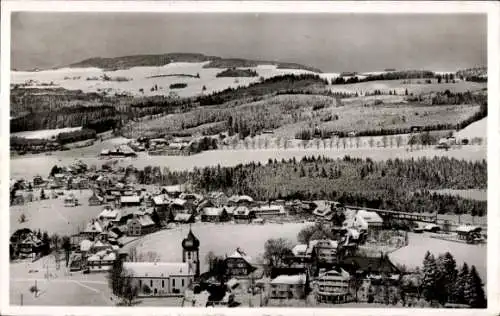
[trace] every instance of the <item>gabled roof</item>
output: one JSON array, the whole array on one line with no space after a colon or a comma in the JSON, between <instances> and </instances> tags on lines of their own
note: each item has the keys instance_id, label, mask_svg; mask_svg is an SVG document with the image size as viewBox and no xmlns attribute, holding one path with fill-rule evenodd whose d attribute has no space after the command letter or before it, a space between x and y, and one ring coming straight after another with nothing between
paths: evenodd
<instances>
[{"instance_id":1,"label":"gabled roof","mask_svg":"<svg viewBox=\"0 0 500 316\"><path fill-rule=\"evenodd\" d=\"M103 230L101 226L98 221L92 221L87 225L85 230L83 231L86 233L102 232Z\"/></svg>"},{"instance_id":2,"label":"gabled roof","mask_svg":"<svg viewBox=\"0 0 500 316\"><path fill-rule=\"evenodd\" d=\"M187 222L191 220L192 216L192 214L186 213L177 213L175 216L174 221L185 222Z\"/></svg>"},{"instance_id":3,"label":"gabled roof","mask_svg":"<svg viewBox=\"0 0 500 316\"><path fill-rule=\"evenodd\" d=\"M165 278L174 275L184 275L186 276L195 274L194 271L189 271L189 263L178 263L156 262L123 262L123 268L129 272L135 277L141 278L154 277L160 278L163 277Z\"/></svg>"},{"instance_id":4,"label":"gabled roof","mask_svg":"<svg viewBox=\"0 0 500 316\"><path fill-rule=\"evenodd\" d=\"M253 198L249 197L251 196L243 195L239 195L241 196L236 195L232 195L228 200L228 201L236 203L245 202L250 202L250 203L254 202Z\"/></svg>"},{"instance_id":5,"label":"gabled roof","mask_svg":"<svg viewBox=\"0 0 500 316\"><path fill-rule=\"evenodd\" d=\"M252 265L252 258L250 257L244 252L239 248L237 248L231 255L226 258L241 258L245 260L248 264Z\"/></svg>"},{"instance_id":6,"label":"gabled roof","mask_svg":"<svg viewBox=\"0 0 500 316\"><path fill-rule=\"evenodd\" d=\"M233 212L234 215L247 216L250 214L250 209L247 207L243 206L239 206L235 208Z\"/></svg>"},{"instance_id":7,"label":"gabled roof","mask_svg":"<svg viewBox=\"0 0 500 316\"><path fill-rule=\"evenodd\" d=\"M234 214L234 210L235 211L237 207L233 206L225 206L224 208L228 214Z\"/></svg>"}]
</instances>

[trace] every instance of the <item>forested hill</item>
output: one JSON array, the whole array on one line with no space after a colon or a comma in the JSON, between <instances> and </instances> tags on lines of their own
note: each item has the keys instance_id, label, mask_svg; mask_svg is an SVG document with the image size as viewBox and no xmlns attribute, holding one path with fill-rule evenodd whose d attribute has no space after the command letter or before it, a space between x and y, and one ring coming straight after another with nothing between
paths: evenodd
<instances>
[{"instance_id":1,"label":"forested hill","mask_svg":"<svg viewBox=\"0 0 500 316\"><path fill-rule=\"evenodd\" d=\"M127 170L127 176L134 176L139 183L148 184L176 184L188 181L200 191L222 190L229 194L247 194L257 200L296 199L308 200L325 199L337 200L347 204L363 207L382 208L410 212L429 212L482 215L486 214L487 202L464 199L455 196L441 195L429 192L429 190L446 189L487 189L487 161L471 162L441 157L404 160L399 159L376 162L369 159L364 160L347 156L342 159L332 159L321 157L306 157L299 161L295 159L278 161L270 160L268 164L252 163L230 167L214 167L196 168L190 172L172 172L166 169L162 172L159 167L147 167L143 170Z\"/></svg>"},{"instance_id":2,"label":"forested hill","mask_svg":"<svg viewBox=\"0 0 500 316\"><path fill-rule=\"evenodd\" d=\"M260 65L274 65L282 69L300 69L307 70L318 73L322 73L319 69L305 65L285 62L269 61L253 60L237 58L223 58L215 56L207 56L203 54L193 53L167 53L165 54L143 55L137 55L107 58L97 57L91 58L65 66L63 67L78 68L86 68L93 67L108 70L128 69L129 68L143 66L162 66L176 62L210 62L203 68L214 68L253 67Z\"/></svg>"}]
</instances>

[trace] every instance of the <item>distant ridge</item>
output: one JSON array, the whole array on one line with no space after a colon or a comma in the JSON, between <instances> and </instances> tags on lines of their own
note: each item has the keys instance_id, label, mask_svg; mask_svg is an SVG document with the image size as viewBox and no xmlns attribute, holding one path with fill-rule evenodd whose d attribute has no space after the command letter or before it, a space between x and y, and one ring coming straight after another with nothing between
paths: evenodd
<instances>
[{"instance_id":1,"label":"distant ridge","mask_svg":"<svg viewBox=\"0 0 500 316\"><path fill-rule=\"evenodd\" d=\"M271 61L265 61L245 59L235 58L223 58L215 56L207 56L203 54L195 53L169 53L165 54L145 55L136 55L108 58L94 57L75 63L58 68L68 67L71 68L85 68L94 67L109 71L142 66L162 66L176 62L210 62L203 68L222 68L245 67L255 67L259 65L274 65L281 69L297 69L306 70L318 73L322 72L320 69L295 63Z\"/></svg>"}]
</instances>

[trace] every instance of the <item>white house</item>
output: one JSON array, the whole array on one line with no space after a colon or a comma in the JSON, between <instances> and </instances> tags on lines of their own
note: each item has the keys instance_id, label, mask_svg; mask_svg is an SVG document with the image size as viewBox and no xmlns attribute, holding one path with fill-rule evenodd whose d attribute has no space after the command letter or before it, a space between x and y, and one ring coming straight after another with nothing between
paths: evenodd
<instances>
[{"instance_id":1,"label":"white house","mask_svg":"<svg viewBox=\"0 0 500 316\"><path fill-rule=\"evenodd\" d=\"M113 264L116 259L116 254L112 250L106 249L108 250L103 250L98 252L87 259L87 266L90 272L106 272L112 269Z\"/></svg>"},{"instance_id":2,"label":"white house","mask_svg":"<svg viewBox=\"0 0 500 316\"><path fill-rule=\"evenodd\" d=\"M353 217L347 219L344 223L344 227L354 228L358 230L364 230L381 228L383 224L383 220L376 212L372 212L363 210L359 210Z\"/></svg>"},{"instance_id":3,"label":"white house","mask_svg":"<svg viewBox=\"0 0 500 316\"><path fill-rule=\"evenodd\" d=\"M147 262L124 262L123 266L126 271L131 274L134 281L139 288L139 296L165 296L182 295L194 280L195 271L190 271L188 263Z\"/></svg>"},{"instance_id":4,"label":"white house","mask_svg":"<svg viewBox=\"0 0 500 316\"><path fill-rule=\"evenodd\" d=\"M270 290L269 297L272 299L301 299L305 298L305 290L307 279L305 274L301 274L297 275L280 275L278 276L270 282Z\"/></svg>"}]
</instances>

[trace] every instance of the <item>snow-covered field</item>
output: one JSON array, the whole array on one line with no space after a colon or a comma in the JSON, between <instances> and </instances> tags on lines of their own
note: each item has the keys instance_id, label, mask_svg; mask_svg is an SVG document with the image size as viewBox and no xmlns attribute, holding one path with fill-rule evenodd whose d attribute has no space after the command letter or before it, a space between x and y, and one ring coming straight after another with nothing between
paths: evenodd
<instances>
[{"instance_id":1,"label":"snow-covered field","mask_svg":"<svg viewBox=\"0 0 500 316\"><path fill-rule=\"evenodd\" d=\"M98 68L65 68L35 72L29 72L11 71L11 84L23 84L33 79L38 85L43 83L47 84L52 83L57 86L72 90L81 90L85 92L94 92L105 91L109 94L124 93L135 95L167 95L173 92L182 97L192 96L201 94L203 86L207 87L205 93L209 93L222 90L229 87L245 86L251 83L259 81L260 77L268 78L285 74L293 74L314 73L310 71L297 69L278 69L272 65L262 65L243 69L253 69L260 75L256 77L232 78L228 77L217 78L216 74L224 70L219 68L202 68L207 62L200 63L173 63L156 67L135 67L128 69L113 71L104 71ZM87 78L100 78L105 74L111 77L124 77L132 80L126 81L87 80ZM181 89L170 89L169 86L174 83L186 83L188 87ZM325 73L319 76L330 79L335 77L339 74ZM195 76L199 74L199 78L183 76L164 76L166 75L188 75ZM151 87L158 85L158 91L151 91ZM163 76L152 78L152 76Z\"/></svg>"},{"instance_id":2,"label":"snow-covered field","mask_svg":"<svg viewBox=\"0 0 500 316\"><path fill-rule=\"evenodd\" d=\"M462 130L461 130L456 133L456 137L459 139L464 138L471 139L477 137L486 137L487 133L487 118L484 118L471 124Z\"/></svg>"},{"instance_id":3,"label":"snow-covered field","mask_svg":"<svg viewBox=\"0 0 500 316\"><path fill-rule=\"evenodd\" d=\"M230 255L239 247L249 256L253 259L257 259L264 251L264 245L267 240L273 238L282 238L289 239L293 244L297 244L297 235L303 227L313 225L310 223L294 223L278 224L268 223L264 225L251 224L213 223L196 223L192 225L192 230L195 235L200 241L200 258L201 270L205 271L207 267L206 256L209 251L213 251L218 256ZM162 261L167 261L174 262L182 260L182 240L187 236L189 229L189 225L183 225L172 229L160 231L149 235L137 241L126 245L125 250L135 246L139 253L151 251L157 252Z\"/></svg>"},{"instance_id":4,"label":"snow-covered field","mask_svg":"<svg viewBox=\"0 0 500 316\"><path fill-rule=\"evenodd\" d=\"M348 154L352 157L369 158L374 160L401 159L441 156L472 161L487 159L486 146L463 146L462 148L445 151L432 148L420 150L409 151L405 148L375 148L319 149L295 149L229 150L213 150L190 156L150 156L146 153L139 153L138 158L127 158L119 159L118 165L125 167L131 164L135 167L141 169L147 166L166 166L171 170L191 170L195 167L201 168L208 166L234 166L241 163L259 162L266 163L270 159L290 159L294 157L299 160L306 156L323 156L333 158L341 158ZM76 159L80 159L89 165L94 165L98 167L108 160L97 159L98 151L91 152L86 148L63 152L59 152L49 156L41 155L19 156L10 160L10 174L12 178L31 178L37 175L46 175L54 165L63 166L69 165Z\"/></svg>"},{"instance_id":5,"label":"snow-covered field","mask_svg":"<svg viewBox=\"0 0 500 316\"><path fill-rule=\"evenodd\" d=\"M35 201L21 205L10 206L10 225L11 233L18 229L24 228L28 228L36 230L48 231L50 233L57 233L61 235L70 235L78 232L78 228L83 229L90 219L97 216L102 210L104 206L88 206L88 199L93 193L89 190L73 190L69 191L64 191L66 196L73 192L81 205L74 207L64 207L64 197L62 196L57 199L41 200ZM22 213L26 216L26 221L23 223L18 222ZM41 192L35 190L34 196L38 198ZM45 190L46 195L51 196L51 190ZM47 173L39 173L45 176L51 171L47 169Z\"/></svg>"},{"instance_id":6,"label":"snow-covered field","mask_svg":"<svg viewBox=\"0 0 500 316\"><path fill-rule=\"evenodd\" d=\"M54 138L61 133L77 131L82 129L82 127L73 127L71 128L49 129L45 130L27 131L19 132L15 133L11 133L11 136L15 136L24 138L29 139L54 139Z\"/></svg>"},{"instance_id":7,"label":"snow-covered field","mask_svg":"<svg viewBox=\"0 0 500 316\"><path fill-rule=\"evenodd\" d=\"M487 248L486 244L482 245L473 245L455 242L451 242L443 240L432 238L427 233L419 234L409 233L409 246L400 249L388 255L395 264L403 264L410 268L421 266L426 252L429 251L437 257L440 254L448 251L454 256L458 266L460 266L466 261L470 268L473 264L485 284L487 280L487 257L486 259Z\"/></svg>"}]
</instances>

